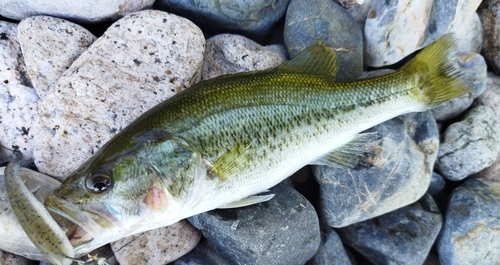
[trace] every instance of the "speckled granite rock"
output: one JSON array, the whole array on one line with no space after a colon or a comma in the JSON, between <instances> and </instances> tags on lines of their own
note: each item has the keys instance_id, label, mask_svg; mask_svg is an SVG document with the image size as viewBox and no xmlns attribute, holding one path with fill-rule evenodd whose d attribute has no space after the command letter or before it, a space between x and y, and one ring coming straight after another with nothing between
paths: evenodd
<instances>
[{"instance_id":1,"label":"speckled granite rock","mask_svg":"<svg viewBox=\"0 0 500 265\"><path fill-rule=\"evenodd\" d=\"M339 234L345 244L355 249L375 265L382 264L394 264L421 265L426 258L442 226L442 217L435 203L430 195L425 195L422 199L415 203L379 217L366 221L355 224L339 229Z\"/></svg>"},{"instance_id":2,"label":"speckled granite rock","mask_svg":"<svg viewBox=\"0 0 500 265\"><path fill-rule=\"evenodd\" d=\"M0 250L0 264L5 265L28 265L33 263L33 262L23 257L19 256Z\"/></svg>"},{"instance_id":3,"label":"speckled granite rock","mask_svg":"<svg viewBox=\"0 0 500 265\"><path fill-rule=\"evenodd\" d=\"M361 28L347 11L335 2L328 0L291 0L285 19L284 40L285 44L291 57L293 57L312 44L317 40L321 40L327 45L335 49L337 55L339 66L337 76L337 80L354 80L363 72L363 38Z\"/></svg>"},{"instance_id":4,"label":"speckled granite rock","mask_svg":"<svg viewBox=\"0 0 500 265\"><path fill-rule=\"evenodd\" d=\"M284 47L279 45L262 46L247 38L239 35L226 34L222 34L213 37L207 40L203 66L202 69L202 80L210 79L223 74L227 74L239 72L245 72L255 70L262 70L274 67L286 61L287 59L287 53Z\"/></svg>"},{"instance_id":5,"label":"speckled granite rock","mask_svg":"<svg viewBox=\"0 0 500 265\"><path fill-rule=\"evenodd\" d=\"M28 17L38 15L48 15L56 17L65 18L69 20L84 23L93 23L105 21L113 19L118 19L126 14L151 7L155 0L117 0L105 1L107 0L89 2L85 1L74 2L70 2L62 0L3 0L0 4L0 15L15 20L21 20Z\"/></svg>"},{"instance_id":6,"label":"speckled granite rock","mask_svg":"<svg viewBox=\"0 0 500 265\"><path fill-rule=\"evenodd\" d=\"M160 11L142 11L127 16L116 22L85 52L78 58L52 88L39 107L40 120L37 124L35 162L40 171L55 176L65 176L101 147L109 139L141 114L160 102L199 81L205 43L202 33L196 26L186 19Z\"/></svg>"},{"instance_id":7,"label":"speckled granite rock","mask_svg":"<svg viewBox=\"0 0 500 265\"><path fill-rule=\"evenodd\" d=\"M441 263L442 265L479 264L497 264L500 259L500 215L500 183L495 181L480 179L470 179L465 182L453 192L445 219L444 225L437 246Z\"/></svg>"},{"instance_id":8,"label":"speckled granite rock","mask_svg":"<svg viewBox=\"0 0 500 265\"><path fill-rule=\"evenodd\" d=\"M275 0L271 1L261 0L224 0L214 1L194 0L190 1L176 0L161 0L156 3L157 7L168 12L174 13L189 19L206 31L219 33L222 32L234 32L248 34L258 38L265 36L273 25L282 17L290 0Z\"/></svg>"},{"instance_id":9,"label":"speckled granite rock","mask_svg":"<svg viewBox=\"0 0 500 265\"><path fill-rule=\"evenodd\" d=\"M444 139L439 148L438 159L436 163L436 169L446 178L450 180L461 180L470 175L478 172L493 164L500 150L500 124L493 110L490 107L482 106L471 109L463 121L452 124L446 130L444 134Z\"/></svg>"},{"instance_id":10,"label":"speckled granite rock","mask_svg":"<svg viewBox=\"0 0 500 265\"><path fill-rule=\"evenodd\" d=\"M369 154L367 161L368 166L357 168L336 168L323 166L315 167L314 174L320 186L320 207L317 208L330 226L335 227L342 227L378 216L412 203L419 199L426 191L430 182L434 162L437 156L438 146L438 132L436 124L429 111L400 116L376 126L373 130L377 132L381 137L380 141L366 144L365 149L373 150L373 154Z\"/></svg>"},{"instance_id":11,"label":"speckled granite rock","mask_svg":"<svg viewBox=\"0 0 500 265\"><path fill-rule=\"evenodd\" d=\"M121 239L111 244L115 256L118 262L122 265L131 265L166 264L175 260L182 256L194 248L201 238L201 233L190 225L187 221L183 220L169 226L156 229Z\"/></svg>"},{"instance_id":12,"label":"speckled granite rock","mask_svg":"<svg viewBox=\"0 0 500 265\"><path fill-rule=\"evenodd\" d=\"M7 85L13 85L20 84L30 86L31 83L26 73L26 67L25 65L17 35L17 24L4 21L0 21L0 84Z\"/></svg>"},{"instance_id":13,"label":"speckled granite rock","mask_svg":"<svg viewBox=\"0 0 500 265\"><path fill-rule=\"evenodd\" d=\"M281 184L271 188L271 193L276 194L274 198L266 202L242 208L211 211L194 216L188 219L193 225L201 231L217 254L230 264L303 264L312 257L319 247L320 241L319 221L312 205L296 191L285 184Z\"/></svg>"},{"instance_id":14,"label":"speckled granite rock","mask_svg":"<svg viewBox=\"0 0 500 265\"><path fill-rule=\"evenodd\" d=\"M35 141L34 140L35 134L34 134L38 112L39 99L34 89L18 84L4 85L0 83L0 144L8 148L18 147L23 153L23 162L29 164L33 164L33 153ZM0 147L0 161L11 161L14 157L12 152L6 148Z\"/></svg>"},{"instance_id":15,"label":"speckled granite rock","mask_svg":"<svg viewBox=\"0 0 500 265\"><path fill-rule=\"evenodd\" d=\"M62 19L46 16L34 16L23 20L19 23L18 30L18 36L22 51L26 64L28 73L32 81L33 86L41 98L45 96L49 89L63 74L80 54L86 50L95 39L95 36L83 27Z\"/></svg>"},{"instance_id":16,"label":"speckled granite rock","mask_svg":"<svg viewBox=\"0 0 500 265\"><path fill-rule=\"evenodd\" d=\"M469 86L470 92L460 97L449 100L436 107L431 110L435 119L439 121L448 120L457 116L469 107L475 98L485 92L487 80L487 66L483 57L476 53L463 53L458 55L459 64L459 68L469 82Z\"/></svg>"}]
</instances>

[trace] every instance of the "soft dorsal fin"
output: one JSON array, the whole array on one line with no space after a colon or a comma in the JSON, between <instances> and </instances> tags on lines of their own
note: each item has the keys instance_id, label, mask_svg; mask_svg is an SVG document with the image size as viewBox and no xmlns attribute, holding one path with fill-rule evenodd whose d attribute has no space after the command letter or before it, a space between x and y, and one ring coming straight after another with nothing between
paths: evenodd
<instances>
[{"instance_id":1,"label":"soft dorsal fin","mask_svg":"<svg viewBox=\"0 0 500 265\"><path fill-rule=\"evenodd\" d=\"M338 65L336 53L334 49L325 45L322 41L316 41L316 42L301 52L290 60L276 67L274 70L278 71L293 72L307 73L311 74L335 76L338 69Z\"/></svg>"}]
</instances>

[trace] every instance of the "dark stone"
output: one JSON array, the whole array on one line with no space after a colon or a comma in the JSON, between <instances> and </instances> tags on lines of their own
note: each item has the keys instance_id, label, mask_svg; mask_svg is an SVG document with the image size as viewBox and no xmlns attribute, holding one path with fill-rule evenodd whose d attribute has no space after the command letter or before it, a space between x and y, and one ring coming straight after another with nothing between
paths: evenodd
<instances>
[{"instance_id":1,"label":"dark stone","mask_svg":"<svg viewBox=\"0 0 500 265\"><path fill-rule=\"evenodd\" d=\"M202 240L194 249L185 255L173 262L172 265L228 265L230 264L221 257L218 254L210 245L206 240Z\"/></svg>"},{"instance_id":2,"label":"dark stone","mask_svg":"<svg viewBox=\"0 0 500 265\"><path fill-rule=\"evenodd\" d=\"M201 230L211 248L215 251L217 256L231 264L303 264L315 254L321 242L318 217L313 207L305 198L292 188L285 184L281 184L271 189L271 193L277 194L274 198L267 202L236 209L216 210L200 214L188 219L192 225Z\"/></svg>"},{"instance_id":3,"label":"dark stone","mask_svg":"<svg viewBox=\"0 0 500 265\"><path fill-rule=\"evenodd\" d=\"M445 180L444 179L440 174L433 172L431 177L431 181L429 187L427 191L427 193L434 197L436 195L442 192L446 184Z\"/></svg>"},{"instance_id":4,"label":"dark stone","mask_svg":"<svg viewBox=\"0 0 500 265\"><path fill-rule=\"evenodd\" d=\"M443 229L437 244L440 260L442 265L460 264L497 264L500 260L500 183L495 181L484 179L469 179L453 191L446 215Z\"/></svg>"},{"instance_id":5,"label":"dark stone","mask_svg":"<svg viewBox=\"0 0 500 265\"><path fill-rule=\"evenodd\" d=\"M322 236L321 244L317 252L312 259L307 262L306 265L328 265L332 264L341 265L352 265L353 263L350 258L340 238L336 232L332 228L328 227L324 227L321 232Z\"/></svg>"},{"instance_id":6,"label":"dark stone","mask_svg":"<svg viewBox=\"0 0 500 265\"><path fill-rule=\"evenodd\" d=\"M314 168L314 175L320 186L320 205L318 209L328 225L335 227L342 227L378 216L412 203L419 199L426 191L429 185L433 166L437 155L439 138L437 126L430 112L403 115L392 119L370 129L376 131L382 139L378 141L368 143L364 146L365 150L373 150L364 163L370 165L363 168L355 168L318 166Z\"/></svg>"},{"instance_id":7,"label":"dark stone","mask_svg":"<svg viewBox=\"0 0 500 265\"><path fill-rule=\"evenodd\" d=\"M421 265L425 261L434 242L440 231L442 224L442 217L435 203L430 195L425 195L420 201L387 214L343 228L337 229L339 234L345 244L353 248L374 264L390 264Z\"/></svg>"},{"instance_id":8,"label":"dark stone","mask_svg":"<svg viewBox=\"0 0 500 265\"><path fill-rule=\"evenodd\" d=\"M289 4L285 20L284 37L285 44L291 57L293 57L317 40L321 40L327 45L335 49L337 53L339 66L337 76L337 80L354 80L363 72L363 37L361 29L359 25L345 9L333 1L329 0L292 0Z\"/></svg>"}]
</instances>

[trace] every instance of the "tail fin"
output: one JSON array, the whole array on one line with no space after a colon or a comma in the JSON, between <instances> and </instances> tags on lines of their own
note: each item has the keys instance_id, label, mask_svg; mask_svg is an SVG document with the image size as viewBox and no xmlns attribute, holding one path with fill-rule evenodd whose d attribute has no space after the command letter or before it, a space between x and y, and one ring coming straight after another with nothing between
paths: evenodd
<instances>
[{"instance_id":1,"label":"tail fin","mask_svg":"<svg viewBox=\"0 0 500 265\"><path fill-rule=\"evenodd\" d=\"M417 88L420 92L422 102L431 108L453 98L463 95L469 91L469 85L467 80L458 68L458 61L456 58L456 45L453 35L449 34L444 36L435 42L429 45L416 55L414 59L404 66L401 70L413 74L418 73L419 79L419 87Z\"/></svg>"}]
</instances>

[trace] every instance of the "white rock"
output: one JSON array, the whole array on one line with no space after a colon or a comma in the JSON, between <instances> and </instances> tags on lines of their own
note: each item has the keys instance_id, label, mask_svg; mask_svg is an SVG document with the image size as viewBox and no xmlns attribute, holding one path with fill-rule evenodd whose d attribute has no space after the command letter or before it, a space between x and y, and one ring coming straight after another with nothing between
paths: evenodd
<instances>
[{"instance_id":1,"label":"white rock","mask_svg":"<svg viewBox=\"0 0 500 265\"><path fill-rule=\"evenodd\" d=\"M122 265L131 265L166 264L175 260L182 256L194 248L198 243L201 237L201 233L186 221L183 220L172 225L152 230L121 239L111 244L115 256L118 262Z\"/></svg>"},{"instance_id":2,"label":"white rock","mask_svg":"<svg viewBox=\"0 0 500 265\"><path fill-rule=\"evenodd\" d=\"M17 37L17 24L3 21L0 21L0 84L9 85L21 84L29 86L30 82L26 78L26 67L21 53L21 49Z\"/></svg>"},{"instance_id":3,"label":"white rock","mask_svg":"<svg viewBox=\"0 0 500 265\"><path fill-rule=\"evenodd\" d=\"M0 84L0 144L10 149L14 146L18 146L23 153L23 160L29 163L33 163L34 138L34 134L38 112L38 107L39 99L34 89L18 84L8 85L8 86ZM11 151L4 148L0 148L0 160L11 161L14 157Z\"/></svg>"},{"instance_id":4,"label":"white rock","mask_svg":"<svg viewBox=\"0 0 500 265\"><path fill-rule=\"evenodd\" d=\"M40 117L35 136L36 143L35 162L40 171L55 176L65 176L87 159L115 134L144 112L169 97L199 81L205 42L202 32L191 22L183 18L160 11L142 11L127 16L111 25L105 33L85 52L79 57L52 88L50 93L43 99L39 108Z\"/></svg>"},{"instance_id":5,"label":"white rock","mask_svg":"<svg viewBox=\"0 0 500 265\"><path fill-rule=\"evenodd\" d=\"M431 0L412 1L410 0L397 0L393 1L373 1L365 23L364 33L366 44L365 58L368 65L376 67L393 64L420 48L420 46L423 42L425 33L428 23L432 4Z\"/></svg>"},{"instance_id":6,"label":"white rock","mask_svg":"<svg viewBox=\"0 0 500 265\"><path fill-rule=\"evenodd\" d=\"M483 38L483 32L481 22L478 13L473 13L470 17L466 19L458 26L452 25L450 32L454 34L457 41L457 50L460 52L471 52L478 53L481 51Z\"/></svg>"},{"instance_id":7,"label":"white rock","mask_svg":"<svg viewBox=\"0 0 500 265\"><path fill-rule=\"evenodd\" d=\"M56 17L65 18L72 21L88 23L93 23L117 19L129 13L152 7L154 0L112 0L90 1L77 1L55 0L2 0L0 3L0 15L16 20L21 20L28 17L38 15L48 15Z\"/></svg>"},{"instance_id":8,"label":"white rock","mask_svg":"<svg viewBox=\"0 0 500 265\"><path fill-rule=\"evenodd\" d=\"M95 39L94 35L84 28L76 24L62 19L46 16L34 16L23 20L19 23L18 30L19 41L27 68L28 73L39 96L43 98L49 89L62 75L76 59L89 47Z\"/></svg>"},{"instance_id":9,"label":"white rock","mask_svg":"<svg viewBox=\"0 0 500 265\"><path fill-rule=\"evenodd\" d=\"M212 78L224 74L257 70L264 70L279 65L287 60L287 53L285 47L278 45L262 46L249 39L239 35L224 34L213 37L207 40L207 44L202 71L202 78L203 80Z\"/></svg>"}]
</instances>

